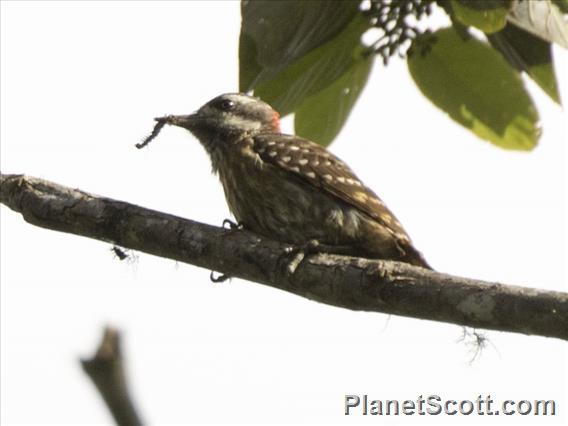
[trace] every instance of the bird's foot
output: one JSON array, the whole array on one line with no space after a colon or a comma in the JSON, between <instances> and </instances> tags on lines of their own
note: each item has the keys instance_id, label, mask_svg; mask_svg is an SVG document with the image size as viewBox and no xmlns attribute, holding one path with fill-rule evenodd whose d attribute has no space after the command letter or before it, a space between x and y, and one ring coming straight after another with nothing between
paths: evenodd
<instances>
[{"instance_id":1,"label":"bird's foot","mask_svg":"<svg viewBox=\"0 0 568 426\"><path fill-rule=\"evenodd\" d=\"M222 223L222 228L232 230L240 230L244 229L244 224L241 222L234 222L229 219L224 219Z\"/></svg>"},{"instance_id":2,"label":"bird's foot","mask_svg":"<svg viewBox=\"0 0 568 426\"><path fill-rule=\"evenodd\" d=\"M211 271L210 276L210 278L211 282L216 283L221 283L231 278L232 277L226 274L221 274L217 276L215 276L215 271Z\"/></svg>"},{"instance_id":3,"label":"bird's foot","mask_svg":"<svg viewBox=\"0 0 568 426\"><path fill-rule=\"evenodd\" d=\"M290 259L287 264L286 269L290 274L294 274L298 267L301 263L308 255L320 253L319 248L321 245L318 240L312 239L299 246L291 247L287 247L285 250L285 257Z\"/></svg>"},{"instance_id":4,"label":"bird's foot","mask_svg":"<svg viewBox=\"0 0 568 426\"><path fill-rule=\"evenodd\" d=\"M293 247L288 247L286 250L286 257L291 259L287 265L287 269L290 274L293 274L301 263L307 256L321 254L339 255L352 256L358 254L354 252L353 247L345 246L322 244L316 239L312 239L301 245Z\"/></svg>"},{"instance_id":5,"label":"bird's foot","mask_svg":"<svg viewBox=\"0 0 568 426\"><path fill-rule=\"evenodd\" d=\"M234 222L229 219L224 219L222 223L222 228L231 231L238 231L244 229L244 226L242 222ZM220 283L225 281L231 278L231 276L224 274L215 275L215 271L211 271L210 278L211 282L216 283Z\"/></svg>"}]
</instances>

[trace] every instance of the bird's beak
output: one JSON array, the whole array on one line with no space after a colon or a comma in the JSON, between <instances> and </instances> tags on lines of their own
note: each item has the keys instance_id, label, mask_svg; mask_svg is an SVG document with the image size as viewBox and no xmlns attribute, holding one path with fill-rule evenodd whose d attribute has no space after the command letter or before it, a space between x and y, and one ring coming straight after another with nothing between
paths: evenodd
<instances>
[{"instance_id":1,"label":"bird's beak","mask_svg":"<svg viewBox=\"0 0 568 426\"><path fill-rule=\"evenodd\" d=\"M170 115L162 117L155 118L156 122L182 127L189 130L193 129L195 125L201 121L201 117L198 113L194 113L189 115Z\"/></svg>"}]
</instances>

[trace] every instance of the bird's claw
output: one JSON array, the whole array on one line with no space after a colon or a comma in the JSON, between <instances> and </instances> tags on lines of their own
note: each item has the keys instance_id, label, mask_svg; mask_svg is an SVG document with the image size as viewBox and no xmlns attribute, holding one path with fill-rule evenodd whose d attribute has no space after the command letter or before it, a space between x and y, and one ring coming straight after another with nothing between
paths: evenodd
<instances>
[{"instance_id":1,"label":"bird's claw","mask_svg":"<svg viewBox=\"0 0 568 426\"><path fill-rule=\"evenodd\" d=\"M210 276L210 278L211 282L216 283L221 283L231 278L229 275L225 274L221 274L217 276L215 276L215 271L211 271Z\"/></svg>"},{"instance_id":2,"label":"bird's claw","mask_svg":"<svg viewBox=\"0 0 568 426\"><path fill-rule=\"evenodd\" d=\"M285 250L286 256L291 258L287 265L286 269L290 274L294 274L298 267L305 258L309 255L318 253L320 244L318 240L312 239L300 246L292 247L287 247Z\"/></svg>"},{"instance_id":3,"label":"bird's claw","mask_svg":"<svg viewBox=\"0 0 568 426\"><path fill-rule=\"evenodd\" d=\"M226 229L233 230L241 230L245 227L244 226L242 222L234 222L229 219L224 219L222 223L222 227Z\"/></svg>"}]
</instances>

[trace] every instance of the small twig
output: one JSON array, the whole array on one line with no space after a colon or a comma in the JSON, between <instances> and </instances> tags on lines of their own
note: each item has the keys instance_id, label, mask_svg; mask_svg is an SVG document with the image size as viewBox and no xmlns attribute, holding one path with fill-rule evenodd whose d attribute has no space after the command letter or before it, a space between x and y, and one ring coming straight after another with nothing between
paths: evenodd
<instances>
[{"instance_id":1,"label":"small twig","mask_svg":"<svg viewBox=\"0 0 568 426\"><path fill-rule=\"evenodd\" d=\"M102 340L94 356L89 359L82 359L81 362L83 369L95 385L110 411L116 423L125 426L141 425L142 422L133 404L128 391L123 364L124 364L120 343L120 336L117 330L106 326Z\"/></svg>"}]
</instances>

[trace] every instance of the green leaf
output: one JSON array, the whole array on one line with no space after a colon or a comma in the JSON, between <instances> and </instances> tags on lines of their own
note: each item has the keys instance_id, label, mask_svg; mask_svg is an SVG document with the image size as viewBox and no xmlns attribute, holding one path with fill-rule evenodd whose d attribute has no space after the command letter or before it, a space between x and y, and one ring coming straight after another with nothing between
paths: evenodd
<instances>
[{"instance_id":1,"label":"green leaf","mask_svg":"<svg viewBox=\"0 0 568 426\"><path fill-rule=\"evenodd\" d=\"M329 86L304 101L295 112L295 133L325 146L329 145L341 130L359 96L366 84L372 67L374 57L371 55L354 63L342 76Z\"/></svg>"},{"instance_id":2,"label":"green leaf","mask_svg":"<svg viewBox=\"0 0 568 426\"><path fill-rule=\"evenodd\" d=\"M308 97L320 91L331 84L347 71L355 62L361 60L361 36L369 27L369 23L361 14L357 14L341 33L326 43L311 51L285 68L273 78L256 84L254 91L255 95L259 96L274 107L284 116L293 111Z\"/></svg>"},{"instance_id":3,"label":"green leaf","mask_svg":"<svg viewBox=\"0 0 568 426\"><path fill-rule=\"evenodd\" d=\"M424 95L457 122L468 128L481 138L489 141L502 148L517 150L531 150L536 146L541 132L538 124L539 116L531 98L526 91L519 73L512 69L500 54L486 44L474 38L462 39L453 28L446 28L437 31L433 34L420 36L414 41L408 61L409 70L415 82Z\"/></svg>"},{"instance_id":4,"label":"green leaf","mask_svg":"<svg viewBox=\"0 0 568 426\"><path fill-rule=\"evenodd\" d=\"M239 92L246 92L250 90L252 83L262 70L262 66L256 62L256 49L255 44L251 37L246 34L245 32L241 31L239 41Z\"/></svg>"},{"instance_id":5,"label":"green leaf","mask_svg":"<svg viewBox=\"0 0 568 426\"><path fill-rule=\"evenodd\" d=\"M561 12L565 14L568 13L568 0L552 0L554 4L558 7Z\"/></svg>"},{"instance_id":6,"label":"green leaf","mask_svg":"<svg viewBox=\"0 0 568 426\"><path fill-rule=\"evenodd\" d=\"M325 43L343 30L359 11L359 3L351 0L330 1L322 0L289 0L285 1L263 0L241 1L241 13L242 17L240 47L240 91L249 91L259 82L272 78L284 68L313 49ZM250 64L251 59L255 64Z\"/></svg>"},{"instance_id":7,"label":"green leaf","mask_svg":"<svg viewBox=\"0 0 568 426\"><path fill-rule=\"evenodd\" d=\"M560 104L560 99L557 82L554 70L551 44L514 25L509 23L502 31L488 35L488 39L493 46L502 53L506 60L517 70L526 72L554 101Z\"/></svg>"},{"instance_id":8,"label":"green leaf","mask_svg":"<svg viewBox=\"0 0 568 426\"><path fill-rule=\"evenodd\" d=\"M511 4L511 0L451 0L451 6L454 17L460 22L465 25L475 27L487 33L492 33L501 30L506 24L507 17Z\"/></svg>"}]
</instances>

